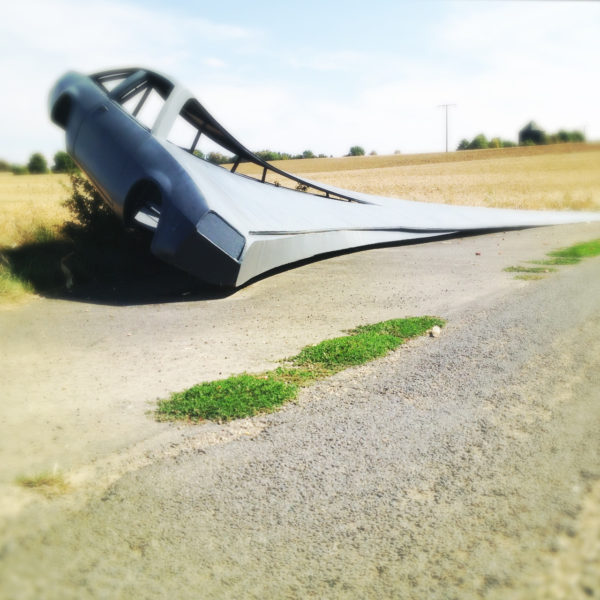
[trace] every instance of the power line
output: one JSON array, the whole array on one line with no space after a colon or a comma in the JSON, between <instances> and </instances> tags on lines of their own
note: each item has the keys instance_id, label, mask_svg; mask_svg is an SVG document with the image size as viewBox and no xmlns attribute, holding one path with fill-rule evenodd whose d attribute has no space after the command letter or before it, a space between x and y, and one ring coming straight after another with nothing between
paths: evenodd
<instances>
[{"instance_id":1,"label":"power line","mask_svg":"<svg viewBox=\"0 0 600 600\"><path fill-rule=\"evenodd\" d=\"M442 105L438 105L438 107L444 107L445 109L445 129L446 149L446 154L448 151L448 108L456 106L456 104L440 104Z\"/></svg>"}]
</instances>

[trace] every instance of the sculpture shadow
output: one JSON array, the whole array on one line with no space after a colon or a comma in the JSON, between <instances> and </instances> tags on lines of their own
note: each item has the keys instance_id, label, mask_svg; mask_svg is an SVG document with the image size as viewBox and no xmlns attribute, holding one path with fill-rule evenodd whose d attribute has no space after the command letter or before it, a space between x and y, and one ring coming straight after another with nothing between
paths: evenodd
<instances>
[{"instance_id":1,"label":"sculpture shadow","mask_svg":"<svg viewBox=\"0 0 600 600\"><path fill-rule=\"evenodd\" d=\"M273 269L250 280L239 288L223 288L205 284L194 277L155 258L150 251L151 235L143 231L126 231L121 228L115 228L116 234L109 240L90 235L34 241L15 248L4 248L0 253L0 259L13 276L28 283L34 292L45 297L81 302L123 306L221 299L271 276L333 257L361 252L370 249L422 244L449 239L474 236L508 230L504 228L480 230L442 235L435 237L377 244L322 254Z\"/></svg>"},{"instance_id":2,"label":"sculpture shadow","mask_svg":"<svg viewBox=\"0 0 600 600\"><path fill-rule=\"evenodd\" d=\"M143 232L131 232L126 235L120 235L109 242L90 238L64 238L33 241L14 248L3 248L0 256L4 267L14 277L28 284L32 291L44 297L74 301L121 306L205 300L223 298L231 294L235 290L218 288L204 284L192 276L158 260L149 252L150 238Z\"/></svg>"}]
</instances>

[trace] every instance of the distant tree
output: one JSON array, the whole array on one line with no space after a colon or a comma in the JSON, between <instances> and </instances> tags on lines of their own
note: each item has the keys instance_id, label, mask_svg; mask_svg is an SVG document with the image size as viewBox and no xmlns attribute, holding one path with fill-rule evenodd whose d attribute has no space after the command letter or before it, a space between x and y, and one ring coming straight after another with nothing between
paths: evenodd
<instances>
[{"instance_id":1,"label":"distant tree","mask_svg":"<svg viewBox=\"0 0 600 600\"><path fill-rule=\"evenodd\" d=\"M67 152L63 151L59 151L55 153L54 158L53 157L54 163L52 169L53 173L71 173L77 170L77 166L71 157Z\"/></svg>"},{"instance_id":2,"label":"distant tree","mask_svg":"<svg viewBox=\"0 0 600 600\"><path fill-rule=\"evenodd\" d=\"M193 153L193 155L202 159L206 159L206 155L201 151L196 149Z\"/></svg>"},{"instance_id":3,"label":"distant tree","mask_svg":"<svg viewBox=\"0 0 600 600\"><path fill-rule=\"evenodd\" d=\"M234 157L226 156L221 153L217 152L211 152L207 155L206 159L213 164L217 165L226 164L234 161Z\"/></svg>"},{"instance_id":4,"label":"distant tree","mask_svg":"<svg viewBox=\"0 0 600 600\"><path fill-rule=\"evenodd\" d=\"M394 151L394 155L398 155L402 154L402 151L398 149L397 149L395 150Z\"/></svg>"},{"instance_id":5,"label":"distant tree","mask_svg":"<svg viewBox=\"0 0 600 600\"><path fill-rule=\"evenodd\" d=\"M502 147L508 148L509 147L515 147L516 145L516 143L512 141L508 140L502 140Z\"/></svg>"},{"instance_id":6,"label":"distant tree","mask_svg":"<svg viewBox=\"0 0 600 600\"><path fill-rule=\"evenodd\" d=\"M269 150L263 150L255 152L256 155L263 160L268 161L280 160L282 155L278 152L273 151Z\"/></svg>"},{"instance_id":7,"label":"distant tree","mask_svg":"<svg viewBox=\"0 0 600 600\"><path fill-rule=\"evenodd\" d=\"M365 151L363 147L359 146L352 146L349 151L348 157L349 156L363 156L365 155Z\"/></svg>"},{"instance_id":8,"label":"distant tree","mask_svg":"<svg viewBox=\"0 0 600 600\"><path fill-rule=\"evenodd\" d=\"M584 133L578 130L569 131L563 132L566 136L566 141L571 142L585 142L586 140ZM560 136L561 132L560 130L558 134Z\"/></svg>"},{"instance_id":9,"label":"distant tree","mask_svg":"<svg viewBox=\"0 0 600 600\"><path fill-rule=\"evenodd\" d=\"M15 164L14 164L12 165L11 166L11 172L15 175L22 175L30 173L27 167L27 166Z\"/></svg>"},{"instance_id":10,"label":"distant tree","mask_svg":"<svg viewBox=\"0 0 600 600\"><path fill-rule=\"evenodd\" d=\"M523 127L519 132L519 145L542 145L547 143L547 137L546 132L533 121L531 121Z\"/></svg>"},{"instance_id":11,"label":"distant tree","mask_svg":"<svg viewBox=\"0 0 600 600\"><path fill-rule=\"evenodd\" d=\"M378 153L374 150L373 150L368 154L371 156L376 156L377 154Z\"/></svg>"},{"instance_id":12,"label":"distant tree","mask_svg":"<svg viewBox=\"0 0 600 600\"><path fill-rule=\"evenodd\" d=\"M27 167L29 172L35 174L40 174L47 173L48 169L47 162L44 156L40 153L33 153L30 158Z\"/></svg>"},{"instance_id":13,"label":"distant tree","mask_svg":"<svg viewBox=\"0 0 600 600\"><path fill-rule=\"evenodd\" d=\"M483 133L481 133L473 138L473 140L468 144L468 149L484 149L488 148L489 144L487 139Z\"/></svg>"},{"instance_id":14,"label":"distant tree","mask_svg":"<svg viewBox=\"0 0 600 600\"><path fill-rule=\"evenodd\" d=\"M327 156L326 155L321 153L322 154L318 154L318 158L327 158Z\"/></svg>"},{"instance_id":15,"label":"distant tree","mask_svg":"<svg viewBox=\"0 0 600 600\"><path fill-rule=\"evenodd\" d=\"M498 137L494 137L489 141L488 146L490 148L501 148L502 146L502 142L500 138Z\"/></svg>"},{"instance_id":16,"label":"distant tree","mask_svg":"<svg viewBox=\"0 0 600 600\"><path fill-rule=\"evenodd\" d=\"M467 150L469 147L470 142L466 139L463 138L459 144L457 148L457 150Z\"/></svg>"},{"instance_id":17,"label":"distant tree","mask_svg":"<svg viewBox=\"0 0 600 600\"><path fill-rule=\"evenodd\" d=\"M11 169L11 164L6 161L0 159L0 172L9 172Z\"/></svg>"},{"instance_id":18,"label":"distant tree","mask_svg":"<svg viewBox=\"0 0 600 600\"><path fill-rule=\"evenodd\" d=\"M310 150L305 150L302 154L302 158L306 159L315 158L315 157L314 153Z\"/></svg>"}]
</instances>

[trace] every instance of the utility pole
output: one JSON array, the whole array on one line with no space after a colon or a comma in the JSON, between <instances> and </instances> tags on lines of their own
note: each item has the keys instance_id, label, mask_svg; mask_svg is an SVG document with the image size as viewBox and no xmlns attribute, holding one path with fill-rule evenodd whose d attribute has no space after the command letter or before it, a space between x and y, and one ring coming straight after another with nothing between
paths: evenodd
<instances>
[{"instance_id":1,"label":"utility pole","mask_svg":"<svg viewBox=\"0 0 600 600\"><path fill-rule=\"evenodd\" d=\"M448 151L448 108L456 106L456 104L440 104L442 105L438 105L438 107L444 107L445 109L445 129L446 149L446 154Z\"/></svg>"}]
</instances>

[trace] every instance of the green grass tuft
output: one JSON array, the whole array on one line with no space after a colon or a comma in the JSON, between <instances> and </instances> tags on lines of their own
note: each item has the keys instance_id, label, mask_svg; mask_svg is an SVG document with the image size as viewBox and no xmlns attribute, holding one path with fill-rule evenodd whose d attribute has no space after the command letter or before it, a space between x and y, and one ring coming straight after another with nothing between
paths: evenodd
<instances>
[{"instance_id":1,"label":"green grass tuft","mask_svg":"<svg viewBox=\"0 0 600 600\"><path fill-rule=\"evenodd\" d=\"M243 374L226 379L206 383L202 383L182 392L172 394L169 399L160 401L158 409L158 415L166 418L188 419L194 421L205 419L220 421L227 421L254 415L260 412L269 412L286 401L295 397L297 392L297 386L274 378L267 374L260 376Z\"/></svg>"},{"instance_id":2,"label":"green grass tuft","mask_svg":"<svg viewBox=\"0 0 600 600\"><path fill-rule=\"evenodd\" d=\"M542 265L537 267L511 266L504 269L507 272L518 273L514 279L529 280L538 280L543 278L543 274L557 271L550 266L571 265L580 262L582 258L600 255L600 239L587 242L576 244L572 246L552 251L547 253L548 259L527 261L531 264Z\"/></svg>"},{"instance_id":3,"label":"green grass tuft","mask_svg":"<svg viewBox=\"0 0 600 600\"><path fill-rule=\"evenodd\" d=\"M0 299L9 302L14 302L23 298L32 293L33 293L33 287L26 281L13 274L6 266L0 263Z\"/></svg>"},{"instance_id":4,"label":"green grass tuft","mask_svg":"<svg viewBox=\"0 0 600 600\"><path fill-rule=\"evenodd\" d=\"M351 334L362 333L373 333L391 335L399 338L406 339L422 335L434 326L438 326L443 327L446 322L442 319L430 316L424 316L422 317L411 317L400 319L394 319L385 321L378 323L360 326L350 331Z\"/></svg>"},{"instance_id":5,"label":"green grass tuft","mask_svg":"<svg viewBox=\"0 0 600 600\"><path fill-rule=\"evenodd\" d=\"M301 366L318 365L333 373L350 366L359 365L379 357L383 356L403 343L402 339L392 335L373 333L362 333L325 340L314 346L305 347L292 361L295 366Z\"/></svg>"},{"instance_id":6,"label":"green grass tuft","mask_svg":"<svg viewBox=\"0 0 600 600\"><path fill-rule=\"evenodd\" d=\"M194 421L206 420L227 421L273 410L288 400L295 398L299 389L331 375L347 367L362 364L386 354L403 343L405 339L421 335L435 325L442 326L446 323L437 317L416 317L418 318L397 319L358 327L351 331L350 335L327 340L313 346L306 347L297 355L287 360L286 365L259 375L244 374L226 379L200 384L182 392L173 394L170 398L159 402L157 413L159 419L184 419Z\"/></svg>"},{"instance_id":7,"label":"green grass tuft","mask_svg":"<svg viewBox=\"0 0 600 600\"><path fill-rule=\"evenodd\" d=\"M518 273L543 274L556 271L556 269L544 267L535 267L515 266L511 266L504 269L505 272Z\"/></svg>"},{"instance_id":8,"label":"green grass tuft","mask_svg":"<svg viewBox=\"0 0 600 600\"><path fill-rule=\"evenodd\" d=\"M600 239L596 239L588 242L579 243L569 247L549 252L548 256L561 258L574 259L578 259L600 255Z\"/></svg>"},{"instance_id":9,"label":"green grass tuft","mask_svg":"<svg viewBox=\"0 0 600 600\"><path fill-rule=\"evenodd\" d=\"M527 261L532 264L545 265L569 265L578 263L582 259L574 257L556 257L547 259Z\"/></svg>"},{"instance_id":10,"label":"green grass tuft","mask_svg":"<svg viewBox=\"0 0 600 600\"><path fill-rule=\"evenodd\" d=\"M521 273L523 274L519 274L515 275L514 279L525 280L540 280L544 278L544 275L539 274L525 273Z\"/></svg>"},{"instance_id":11,"label":"green grass tuft","mask_svg":"<svg viewBox=\"0 0 600 600\"><path fill-rule=\"evenodd\" d=\"M302 369L293 367L279 367L272 371L266 373L276 380L296 385L300 387L304 387L313 383L314 381L325 378L333 373L330 370L321 368L317 365L311 365L311 368Z\"/></svg>"}]
</instances>

